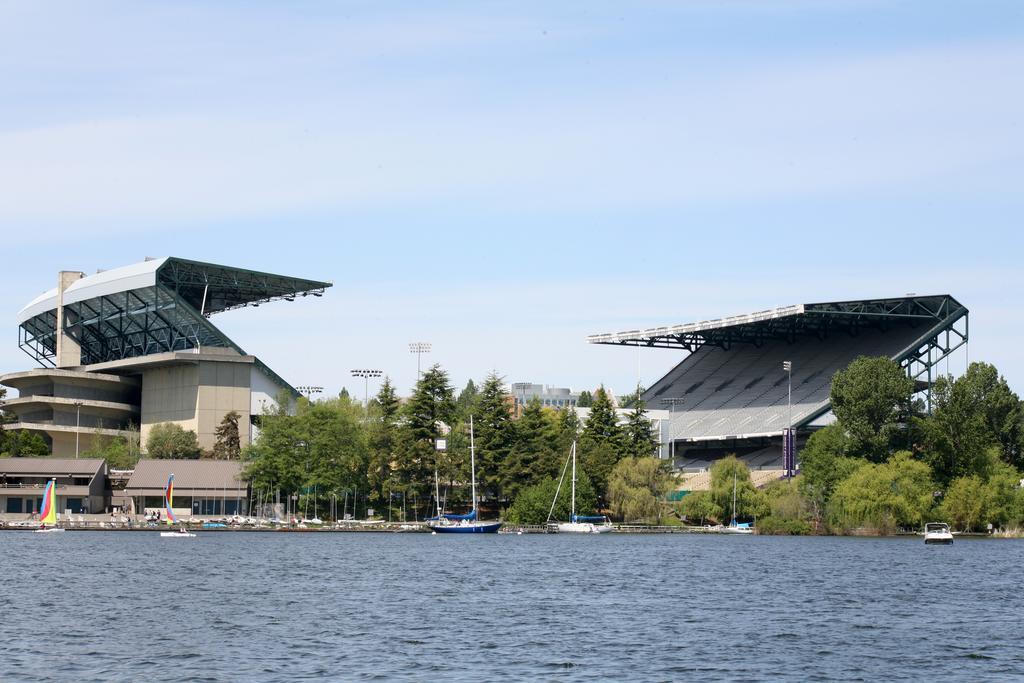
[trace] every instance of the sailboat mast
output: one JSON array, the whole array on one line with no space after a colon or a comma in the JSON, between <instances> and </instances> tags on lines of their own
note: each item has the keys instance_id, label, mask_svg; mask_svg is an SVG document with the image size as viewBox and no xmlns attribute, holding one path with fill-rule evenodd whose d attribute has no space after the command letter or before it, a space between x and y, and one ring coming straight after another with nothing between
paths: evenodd
<instances>
[{"instance_id":1,"label":"sailboat mast","mask_svg":"<svg viewBox=\"0 0 1024 683\"><path fill-rule=\"evenodd\" d=\"M573 440L572 447L572 487L571 506L570 523L575 522L575 503L576 481L577 477L576 472L576 442Z\"/></svg>"},{"instance_id":2,"label":"sailboat mast","mask_svg":"<svg viewBox=\"0 0 1024 683\"><path fill-rule=\"evenodd\" d=\"M737 524L736 523L736 502L737 480L737 475L734 470L734 481L733 502L732 517L733 525Z\"/></svg>"},{"instance_id":3,"label":"sailboat mast","mask_svg":"<svg viewBox=\"0 0 1024 683\"><path fill-rule=\"evenodd\" d=\"M475 511L477 507L476 484L475 479L475 445L474 440L473 417L474 416L470 415L470 440L471 462L472 501L472 509Z\"/></svg>"}]
</instances>

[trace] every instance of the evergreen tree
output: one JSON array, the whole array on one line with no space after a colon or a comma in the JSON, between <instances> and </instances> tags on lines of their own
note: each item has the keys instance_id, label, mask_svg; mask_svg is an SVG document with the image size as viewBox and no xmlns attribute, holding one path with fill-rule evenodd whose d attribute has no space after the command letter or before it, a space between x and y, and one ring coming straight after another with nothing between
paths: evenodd
<instances>
[{"instance_id":1,"label":"evergreen tree","mask_svg":"<svg viewBox=\"0 0 1024 683\"><path fill-rule=\"evenodd\" d=\"M593 397L589 391L583 390L585 391L581 392L577 401L577 407L591 407L593 403Z\"/></svg>"},{"instance_id":2,"label":"evergreen tree","mask_svg":"<svg viewBox=\"0 0 1024 683\"><path fill-rule=\"evenodd\" d=\"M513 442L509 455L503 487L508 498L514 500L522 489L534 485L546 477L556 476L563 457L558 453L559 437L558 417L554 410L544 410L539 398L534 397L527 404L520 419L514 423Z\"/></svg>"},{"instance_id":3,"label":"evergreen tree","mask_svg":"<svg viewBox=\"0 0 1024 683\"><path fill-rule=\"evenodd\" d=\"M227 460L239 460L241 448L239 429L240 414L232 410L226 414L215 431L216 439L212 454L214 459Z\"/></svg>"},{"instance_id":4,"label":"evergreen tree","mask_svg":"<svg viewBox=\"0 0 1024 683\"><path fill-rule=\"evenodd\" d=\"M437 439L454 423L456 412L454 389L450 384L448 374L436 364L421 375L412 396L402 410L405 421L401 433L400 445L396 452L397 476L399 482L416 495L422 506L432 498L435 469L441 470L441 461L435 447Z\"/></svg>"},{"instance_id":5,"label":"evergreen tree","mask_svg":"<svg viewBox=\"0 0 1024 683\"><path fill-rule=\"evenodd\" d=\"M602 385L595 393L589 414L583 428L578 450L585 469L588 473L602 502L610 473L623 454L622 431L618 424L618 417L610 398Z\"/></svg>"},{"instance_id":6,"label":"evergreen tree","mask_svg":"<svg viewBox=\"0 0 1024 683\"><path fill-rule=\"evenodd\" d=\"M637 397L632 401L633 407L628 416L626 424L622 427L625 454L630 457L647 457L656 456L660 443L655 429L647 415L644 402ZM638 395L641 390L638 386Z\"/></svg>"},{"instance_id":7,"label":"evergreen tree","mask_svg":"<svg viewBox=\"0 0 1024 683\"><path fill-rule=\"evenodd\" d=\"M492 372L486 378L481 388L477 402L474 418L474 431L476 442L477 468L477 484L483 494L491 496L500 503L505 500L504 485L517 476L511 469L508 456L513 444L514 436L510 395L505 391L502 379Z\"/></svg>"},{"instance_id":8,"label":"evergreen tree","mask_svg":"<svg viewBox=\"0 0 1024 683\"><path fill-rule=\"evenodd\" d=\"M460 393L456 401L458 413L461 419L468 420L468 417L473 410L476 404L479 392L473 380L469 379L466 385Z\"/></svg>"},{"instance_id":9,"label":"evergreen tree","mask_svg":"<svg viewBox=\"0 0 1024 683\"><path fill-rule=\"evenodd\" d=\"M368 485L375 495L375 501L378 505L386 501L390 491L402 492L403 488L398 481L392 481L392 465L398 436L400 404L389 377L385 376L378 393L374 400L375 410L378 418L371 427L369 464L367 473Z\"/></svg>"}]
</instances>

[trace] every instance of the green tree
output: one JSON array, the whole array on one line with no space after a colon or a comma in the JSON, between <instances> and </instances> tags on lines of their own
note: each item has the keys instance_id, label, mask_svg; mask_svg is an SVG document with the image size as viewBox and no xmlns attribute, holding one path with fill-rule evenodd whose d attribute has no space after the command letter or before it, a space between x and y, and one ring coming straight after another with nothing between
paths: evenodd
<instances>
[{"instance_id":1,"label":"green tree","mask_svg":"<svg viewBox=\"0 0 1024 683\"><path fill-rule=\"evenodd\" d=\"M700 524L704 525L710 518L720 522L724 520L726 513L715 501L710 491L693 491L683 497L678 506L678 511L688 520L700 520Z\"/></svg>"},{"instance_id":2,"label":"green tree","mask_svg":"<svg viewBox=\"0 0 1024 683\"><path fill-rule=\"evenodd\" d=\"M665 497L672 485L667 463L652 457L627 457L617 463L610 474L608 488L608 500L613 513L625 522L649 521L661 525L665 508Z\"/></svg>"},{"instance_id":3,"label":"green tree","mask_svg":"<svg viewBox=\"0 0 1024 683\"><path fill-rule=\"evenodd\" d=\"M233 410L225 414L221 422L215 431L216 439L212 454L215 459L226 460L236 460L240 459L241 446L239 430L240 414Z\"/></svg>"},{"instance_id":4,"label":"green tree","mask_svg":"<svg viewBox=\"0 0 1024 683\"><path fill-rule=\"evenodd\" d=\"M981 471L987 464L987 452L990 447L997 447L1001 458L1009 464L1020 468L1024 430L1020 399L1012 392L993 366L983 363L972 363L964 375L954 380L950 377L939 377L933 388L934 409L931 416L922 420L926 457L940 482L948 482L955 478L976 474L984 476Z\"/></svg>"},{"instance_id":5,"label":"green tree","mask_svg":"<svg viewBox=\"0 0 1024 683\"><path fill-rule=\"evenodd\" d=\"M832 409L838 421L850 439L848 449L850 455L864 457L874 462L883 462L902 435L905 444L905 429L910 416L911 400L915 384L897 364L886 357L857 357L845 370L838 371L833 378L830 395Z\"/></svg>"},{"instance_id":6,"label":"green tree","mask_svg":"<svg viewBox=\"0 0 1024 683\"><path fill-rule=\"evenodd\" d=\"M593 403L593 399L592 394L588 391L585 390L581 392L577 401L577 406L582 408L585 407L591 407Z\"/></svg>"},{"instance_id":7,"label":"green tree","mask_svg":"<svg viewBox=\"0 0 1024 683\"><path fill-rule=\"evenodd\" d=\"M558 451L559 441L559 432L558 418L555 411L544 409L539 399L535 397L527 403L519 420L514 422L512 445L508 455L503 488L509 499L514 500L523 489L530 487L544 479L557 475L563 459Z\"/></svg>"},{"instance_id":8,"label":"green tree","mask_svg":"<svg viewBox=\"0 0 1024 683\"><path fill-rule=\"evenodd\" d=\"M1024 520L1024 490L1020 485L1022 478L1021 472L1005 462L996 461L990 469L988 480L986 484L986 497L988 504L988 521L997 527L1005 528L1018 527Z\"/></svg>"},{"instance_id":9,"label":"green tree","mask_svg":"<svg viewBox=\"0 0 1024 683\"><path fill-rule=\"evenodd\" d=\"M656 431L649 418L643 401L636 397L632 402L632 409L628 415L626 424L622 428L622 437L625 455L636 458L656 456L660 443ZM642 390L638 387L638 394Z\"/></svg>"},{"instance_id":10,"label":"green tree","mask_svg":"<svg viewBox=\"0 0 1024 683\"><path fill-rule=\"evenodd\" d=\"M140 456L140 437L138 427L130 423L118 436L111 438L95 438L91 440L90 448L83 452L82 456L90 458L101 458L105 460L109 468L122 470L135 468Z\"/></svg>"},{"instance_id":11,"label":"green tree","mask_svg":"<svg viewBox=\"0 0 1024 683\"><path fill-rule=\"evenodd\" d=\"M150 430L146 442L146 451L148 456L152 458L171 459L198 459L201 453L196 434L193 430L186 430L176 423L161 423L153 426Z\"/></svg>"},{"instance_id":12,"label":"green tree","mask_svg":"<svg viewBox=\"0 0 1024 683\"><path fill-rule=\"evenodd\" d=\"M476 404L474 419L474 429L476 448L477 474L477 483L484 495L488 495L500 502L505 499L505 487L516 480L518 474L510 468L509 454L512 448L515 435L512 416L510 395L505 391L502 378L491 372L484 380Z\"/></svg>"},{"instance_id":13,"label":"green tree","mask_svg":"<svg viewBox=\"0 0 1024 683\"><path fill-rule=\"evenodd\" d=\"M546 478L535 484L524 489L516 498L508 510L507 516L510 523L516 525L538 525L547 523L550 510L552 521L569 521L571 514L571 475L567 472L559 490L557 478ZM591 481L582 470L578 469L576 487L576 513L583 515L593 514L596 509L597 500ZM555 502L556 490L559 498ZM551 504L555 501L553 510Z\"/></svg>"},{"instance_id":14,"label":"green tree","mask_svg":"<svg viewBox=\"0 0 1024 683\"><path fill-rule=\"evenodd\" d=\"M589 414L585 421L579 443L580 460L590 476L599 494L606 491L609 476L613 468L623 455L622 431L618 424L618 417L610 398L602 385L595 393Z\"/></svg>"},{"instance_id":15,"label":"green tree","mask_svg":"<svg viewBox=\"0 0 1024 683\"><path fill-rule=\"evenodd\" d=\"M850 441L840 424L832 424L813 433L800 453L800 476L796 479L799 491L810 507L815 524L820 524L824 517L827 506L837 485L866 461L860 458L847 457L846 453L850 448Z\"/></svg>"},{"instance_id":16,"label":"green tree","mask_svg":"<svg viewBox=\"0 0 1024 683\"><path fill-rule=\"evenodd\" d=\"M476 404L479 395L479 391L473 380L469 379L466 385L459 394L456 403L457 407L457 411L461 419L468 420L468 416L472 413Z\"/></svg>"},{"instance_id":17,"label":"green tree","mask_svg":"<svg viewBox=\"0 0 1024 683\"><path fill-rule=\"evenodd\" d=\"M448 474L442 467L445 463L435 449L435 441L443 435L443 431L454 424L456 415L454 389L450 383L448 375L440 366L435 364L420 376L413 394L404 406L402 412L404 420L396 448L395 473L397 481L409 491L425 506L432 497L435 467L440 475Z\"/></svg>"},{"instance_id":18,"label":"green tree","mask_svg":"<svg viewBox=\"0 0 1024 683\"><path fill-rule=\"evenodd\" d=\"M847 530L863 527L869 527L885 533L890 533L901 527L919 528L933 507L935 486L932 479L930 466L914 459L908 451L894 453L888 462L880 464L867 463L859 467L836 487L830 506L833 521L839 528Z\"/></svg>"},{"instance_id":19,"label":"green tree","mask_svg":"<svg viewBox=\"0 0 1024 683\"><path fill-rule=\"evenodd\" d=\"M939 510L940 515L947 520L956 528L966 531L981 529L987 522L989 518L989 498L985 483L977 474L954 479L947 489L942 503Z\"/></svg>"},{"instance_id":20,"label":"green tree","mask_svg":"<svg viewBox=\"0 0 1024 683\"><path fill-rule=\"evenodd\" d=\"M390 505L390 493L395 492L402 492L405 488L392 478L392 465L395 455L399 433L400 403L389 377L385 376L374 402L376 420L369 427L369 458L367 476L369 490L374 492L376 505L385 504Z\"/></svg>"},{"instance_id":21,"label":"green tree","mask_svg":"<svg viewBox=\"0 0 1024 683\"><path fill-rule=\"evenodd\" d=\"M638 403L642 403L641 397L646 389L642 386L638 384L635 391L622 396L619 401L619 406L622 408L627 409L636 407Z\"/></svg>"},{"instance_id":22,"label":"green tree","mask_svg":"<svg viewBox=\"0 0 1024 683\"><path fill-rule=\"evenodd\" d=\"M6 440L7 454L13 457L33 457L46 456L50 454L50 450L46 442L40 434L24 429L6 432Z\"/></svg>"}]
</instances>

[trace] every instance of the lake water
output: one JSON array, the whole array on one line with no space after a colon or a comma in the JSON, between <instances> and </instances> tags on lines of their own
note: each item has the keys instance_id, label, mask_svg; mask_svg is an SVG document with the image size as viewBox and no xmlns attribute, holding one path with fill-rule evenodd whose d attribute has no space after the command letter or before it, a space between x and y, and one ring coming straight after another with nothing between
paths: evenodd
<instances>
[{"instance_id":1,"label":"lake water","mask_svg":"<svg viewBox=\"0 0 1024 683\"><path fill-rule=\"evenodd\" d=\"M389 534L201 533L194 539L162 539L156 533L76 532L49 535L0 531L1 680L452 680L881 680L1024 678L1021 569L1024 541L959 540L951 547L925 546L920 539L789 538L691 535L515 536Z\"/></svg>"}]
</instances>

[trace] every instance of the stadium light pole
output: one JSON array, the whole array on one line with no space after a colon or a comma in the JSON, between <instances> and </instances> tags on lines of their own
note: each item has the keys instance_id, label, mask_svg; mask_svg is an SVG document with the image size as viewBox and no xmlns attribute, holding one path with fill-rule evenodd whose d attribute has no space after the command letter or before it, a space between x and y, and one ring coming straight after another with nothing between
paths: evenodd
<instances>
[{"instance_id":1,"label":"stadium light pole","mask_svg":"<svg viewBox=\"0 0 1024 683\"><path fill-rule=\"evenodd\" d=\"M353 369L350 374L354 377L359 377L364 378L364 401L367 412L369 407L368 400L368 382L369 378L378 378L382 376L383 372L377 369Z\"/></svg>"},{"instance_id":2,"label":"stadium light pole","mask_svg":"<svg viewBox=\"0 0 1024 683\"><path fill-rule=\"evenodd\" d=\"M420 358L422 354L431 352L431 344L427 342L414 342L409 344L410 353L413 353L417 355L417 381L421 375L421 371Z\"/></svg>"},{"instance_id":3,"label":"stadium light pole","mask_svg":"<svg viewBox=\"0 0 1024 683\"><path fill-rule=\"evenodd\" d=\"M76 407L76 439L75 458L78 459L79 457L80 431L80 409L84 402L77 400L73 403Z\"/></svg>"},{"instance_id":4,"label":"stadium light pole","mask_svg":"<svg viewBox=\"0 0 1024 683\"><path fill-rule=\"evenodd\" d=\"M673 467L675 466L674 455L674 412L676 404L684 401L683 397L672 397L660 399L663 404L668 404L670 408L669 432L670 448L670 458Z\"/></svg>"},{"instance_id":5,"label":"stadium light pole","mask_svg":"<svg viewBox=\"0 0 1024 683\"><path fill-rule=\"evenodd\" d=\"M792 448L795 456L795 439L792 433L792 384L791 380L792 374L792 362L787 360L783 362L783 368L787 373L787 383L788 387L787 394L788 416L788 429L786 437L784 439L784 459L790 447L790 443L792 443ZM790 462L786 461L786 473L787 479L791 477L792 470L795 469L795 461L790 468Z\"/></svg>"}]
</instances>

